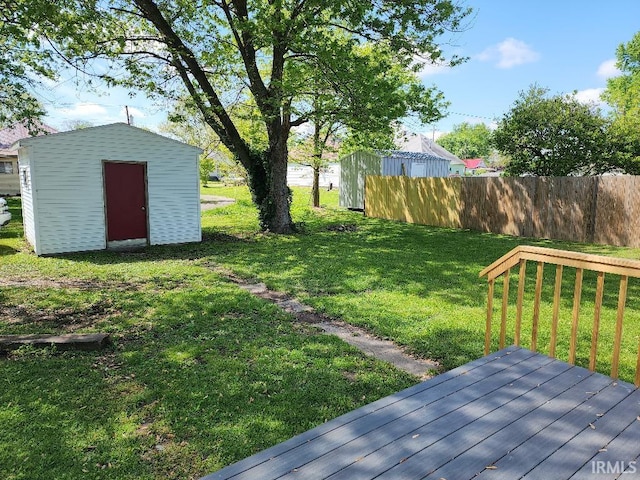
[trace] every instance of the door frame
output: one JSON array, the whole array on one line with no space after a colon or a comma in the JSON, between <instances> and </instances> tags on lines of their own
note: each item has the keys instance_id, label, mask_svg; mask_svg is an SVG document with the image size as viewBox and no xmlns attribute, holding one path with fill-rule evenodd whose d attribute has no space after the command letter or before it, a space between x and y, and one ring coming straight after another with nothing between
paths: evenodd
<instances>
[{"instance_id":1,"label":"door frame","mask_svg":"<svg viewBox=\"0 0 640 480\"><path fill-rule=\"evenodd\" d=\"M120 250L124 250L145 247L150 245L149 203L148 188L148 162L144 161L134 161L118 160L102 159L102 165L103 201L105 233L105 243L107 249ZM146 228L147 236L143 239L136 239L109 241L107 202L107 182L105 170L107 163L125 164L134 165L141 165L143 168L144 183L145 213Z\"/></svg>"}]
</instances>

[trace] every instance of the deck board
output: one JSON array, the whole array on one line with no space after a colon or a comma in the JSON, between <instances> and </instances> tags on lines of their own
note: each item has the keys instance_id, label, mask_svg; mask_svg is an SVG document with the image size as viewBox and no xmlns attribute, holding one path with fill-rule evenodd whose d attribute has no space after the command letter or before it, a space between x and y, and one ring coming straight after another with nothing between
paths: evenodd
<instances>
[{"instance_id":1,"label":"deck board","mask_svg":"<svg viewBox=\"0 0 640 480\"><path fill-rule=\"evenodd\" d=\"M633 462L640 457L640 391L631 385L521 348L509 347L351 412L212 474L204 479L347 479L480 478L568 478L578 472L591 473L591 460Z\"/></svg>"}]
</instances>

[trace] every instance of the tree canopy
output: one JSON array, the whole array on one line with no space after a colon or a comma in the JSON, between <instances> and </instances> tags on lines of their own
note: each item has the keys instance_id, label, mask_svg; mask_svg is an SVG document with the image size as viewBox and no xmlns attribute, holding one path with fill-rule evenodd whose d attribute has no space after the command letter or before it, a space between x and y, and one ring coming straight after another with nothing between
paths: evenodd
<instances>
[{"instance_id":1,"label":"tree canopy","mask_svg":"<svg viewBox=\"0 0 640 480\"><path fill-rule=\"evenodd\" d=\"M313 78L323 78L328 87L350 100L363 98L362 92L371 92L368 80L376 77L378 64L361 61L357 54L359 48L368 43L390 50L399 64L408 68L420 68L416 60L457 64L461 59L454 56L445 58L442 48L446 32L460 30L470 11L452 0L382 0L360 1L317 0L213 0L206 2L187 0L113 0L109 2L90 0L63 0L48 2L21 0L17 5L28 5L36 12L22 20L21 27L34 32L34 38L47 38L55 50L63 54L66 61L87 74L98 75L107 82L144 90L151 95L175 99L187 92L205 120L248 172L249 185L264 229L284 233L295 229L289 211L290 192L286 185L287 143L292 128L310 121L316 112L314 104L308 100ZM254 149L236 126L231 110L239 102L254 102L269 143L262 149Z\"/></svg>"},{"instance_id":2,"label":"tree canopy","mask_svg":"<svg viewBox=\"0 0 640 480\"><path fill-rule=\"evenodd\" d=\"M549 96L548 89L533 85L526 91L522 92L509 112L504 115L493 134L494 144L498 150L510 157L506 170L507 174L512 175L560 176L597 174L617 168L611 161L610 146L607 130L608 124L597 108L581 103L572 95L559 95Z\"/></svg>"},{"instance_id":3,"label":"tree canopy","mask_svg":"<svg viewBox=\"0 0 640 480\"><path fill-rule=\"evenodd\" d=\"M617 158L618 166L628 173L640 174L640 31L629 42L619 45L616 51L616 65L622 74L607 81L607 88L601 97L613 108L612 121L610 132L613 152Z\"/></svg>"},{"instance_id":4,"label":"tree canopy","mask_svg":"<svg viewBox=\"0 0 640 480\"><path fill-rule=\"evenodd\" d=\"M629 42L619 45L616 51L616 66L622 74L607 80L607 87L602 97L608 104L612 106L617 117L634 117L640 121L640 32L637 32Z\"/></svg>"},{"instance_id":5,"label":"tree canopy","mask_svg":"<svg viewBox=\"0 0 640 480\"><path fill-rule=\"evenodd\" d=\"M368 42L353 47L353 59L350 65L346 65L341 68L340 78L327 77L324 72L311 65L304 77L309 79L308 92L301 98L307 102L310 113L309 122L312 132L300 146L297 150L298 162L311 166L314 172L312 195L314 206L319 206L319 171L327 163L323 155L328 143L339 138L345 146L352 145L365 141L365 148L393 148L396 125L401 117L414 116L426 123L440 119L447 105L442 94L436 88L423 85L411 66L397 60L393 51L383 45L374 45ZM351 83L358 88L347 88Z\"/></svg>"},{"instance_id":6,"label":"tree canopy","mask_svg":"<svg viewBox=\"0 0 640 480\"><path fill-rule=\"evenodd\" d=\"M33 2L18 0L14 2L0 2L0 127L15 123L24 123L35 133L40 120L45 113L43 106L33 94L33 90L38 84L40 79L53 79L56 77L52 52L42 46L47 42L46 37L34 35L31 27L34 23L44 21L49 17L56 18L56 9L49 5L37 5Z\"/></svg>"},{"instance_id":7,"label":"tree canopy","mask_svg":"<svg viewBox=\"0 0 640 480\"><path fill-rule=\"evenodd\" d=\"M453 131L438 138L437 143L455 155L462 159L479 158L486 158L492 153L492 146L491 141L492 133L488 126L483 123L472 125L466 122L453 126Z\"/></svg>"}]
</instances>

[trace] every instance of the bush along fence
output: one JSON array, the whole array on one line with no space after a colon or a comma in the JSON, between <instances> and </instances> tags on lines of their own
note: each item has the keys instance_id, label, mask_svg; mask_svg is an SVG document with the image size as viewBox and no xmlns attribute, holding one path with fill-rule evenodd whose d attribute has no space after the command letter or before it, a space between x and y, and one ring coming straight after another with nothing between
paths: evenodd
<instances>
[{"instance_id":1,"label":"bush along fence","mask_svg":"<svg viewBox=\"0 0 640 480\"><path fill-rule=\"evenodd\" d=\"M491 177L469 178L414 178L403 176L367 176L365 183L365 214L374 217L442 227L457 228L527 237L544 238L621 246L640 247L640 176L584 177Z\"/></svg>"}]
</instances>

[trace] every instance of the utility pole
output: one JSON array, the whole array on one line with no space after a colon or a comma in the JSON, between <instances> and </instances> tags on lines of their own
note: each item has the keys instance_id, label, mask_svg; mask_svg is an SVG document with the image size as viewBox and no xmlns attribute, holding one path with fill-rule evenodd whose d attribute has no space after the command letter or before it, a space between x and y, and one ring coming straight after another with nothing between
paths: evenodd
<instances>
[{"instance_id":1,"label":"utility pole","mask_svg":"<svg viewBox=\"0 0 640 480\"><path fill-rule=\"evenodd\" d=\"M130 125L131 125L131 119L129 113L128 107L129 106L125 105L125 109L127 120L127 124Z\"/></svg>"}]
</instances>

